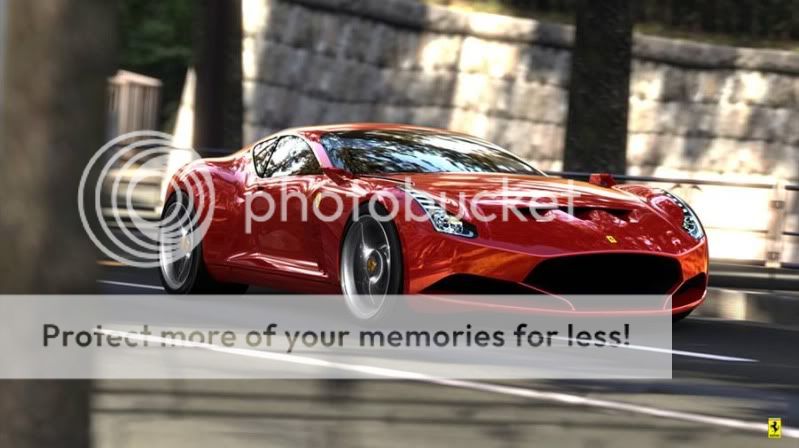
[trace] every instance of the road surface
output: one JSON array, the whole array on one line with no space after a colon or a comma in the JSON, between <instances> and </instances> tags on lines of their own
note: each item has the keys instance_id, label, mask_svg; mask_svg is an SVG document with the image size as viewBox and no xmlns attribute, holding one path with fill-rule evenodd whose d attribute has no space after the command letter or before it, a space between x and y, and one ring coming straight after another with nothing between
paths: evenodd
<instances>
[{"instance_id":1,"label":"road surface","mask_svg":"<svg viewBox=\"0 0 799 448\"><path fill-rule=\"evenodd\" d=\"M761 322L699 315L683 321L673 332L673 381L514 381L514 382L454 381L449 383L397 381L384 378L366 381L321 380L232 380L96 381L94 394L94 436L97 447L422 447L422 446L499 447L559 446L559 447L654 446L717 446L724 447L783 446L799 447L799 323L786 318L794 315L799 307L799 293L761 293L754 296L757 303L779 303L786 311L778 313L749 313ZM105 265L99 288L106 293L161 293L156 271ZM783 420L783 439L767 439L767 418L780 416ZM719 317L718 308L708 307L710 315Z\"/></svg>"}]
</instances>

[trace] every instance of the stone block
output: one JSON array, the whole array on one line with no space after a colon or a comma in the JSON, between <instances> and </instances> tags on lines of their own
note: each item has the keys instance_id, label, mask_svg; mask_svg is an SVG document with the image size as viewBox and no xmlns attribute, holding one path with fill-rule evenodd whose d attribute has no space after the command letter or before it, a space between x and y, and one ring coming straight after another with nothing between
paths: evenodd
<instances>
[{"instance_id":1,"label":"stone block","mask_svg":"<svg viewBox=\"0 0 799 448\"><path fill-rule=\"evenodd\" d=\"M515 119L498 119L492 121L489 136L490 141L506 149L523 158L528 159L533 157L533 148L531 136L535 133L536 129L534 124L528 121Z\"/></svg>"},{"instance_id":2,"label":"stone block","mask_svg":"<svg viewBox=\"0 0 799 448\"><path fill-rule=\"evenodd\" d=\"M343 19L339 15L326 14L317 14L318 18L316 22L317 29L316 32L317 39L314 43L314 51L323 55L334 57L338 54L338 45L342 32L347 28L342 26Z\"/></svg>"},{"instance_id":3,"label":"stone block","mask_svg":"<svg viewBox=\"0 0 799 448\"><path fill-rule=\"evenodd\" d=\"M341 57L361 62L368 62L372 56L373 49L376 33L375 35L376 25L371 21L358 18L348 20L348 27L339 37L339 41Z\"/></svg>"},{"instance_id":4,"label":"stone block","mask_svg":"<svg viewBox=\"0 0 799 448\"><path fill-rule=\"evenodd\" d=\"M790 79L784 76L760 72L750 71L740 71L735 73L735 81L734 94L729 101L734 102L739 102L751 105L757 105L771 107L790 107L793 103L793 92L795 87L795 83L799 82L799 73L796 78Z\"/></svg>"},{"instance_id":5,"label":"stone block","mask_svg":"<svg viewBox=\"0 0 799 448\"><path fill-rule=\"evenodd\" d=\"M416 125L427 126L435 128L447 128L449 125L450 113L450 109L433 106L426 106L422 107L412 108L409 122Z\"/></svg>"},{"instance_id":6,"label":"stone block","mask_svg":"<svg viewBox=\"0 0 799 448\"><path fill-rule=\"evenodd\" d=\"M797 151L799 151L799 110L793 108L788 110L788 116L786 119L785 126L783 130L783 141L787 144L792 145L797 147Z\"/></svg>"},{"instance_id":7,"label":"stone block","mask_svg":"<svg viewBox=\"0 0 799 448\"><path fill-rule=\"evenodd\" d=\"M412 110L409 108L404 106L388 105L382 105L374 111L374 116L376 121L390 123L408 123L413 119Z\"/></svg>"},{"instance_id":8,"label":"stone block","mask_svg":"<svg viewBox=\"0 0 799 448\"><path fill-rule=\"evenodd\" d=\"M567 87L569 83L571 66L571 57L570 52L565 50L545 47L533 46L526 46L521 51L517 68L517 77L529 83L541 83Z\"/></svg>"},{"instance_id":9,"label":"stone block","mask_svg":"<svg viewBox=\"0 0 799 448\"><path fill-rule=\"evenodd\" d=\"M263 41L255 44L255 49L257 72L255 75L255 79L279 85L288 86L291 78L289 71L285 69L292 64L294 56L294 49L280 43Z\"/></svg>"},{"instance_id":10,"label":"stone block","mask_svg":"<svg viewBox=\"0 0 799 448\"><path fill-rule=\"evenodd\" d=\"M521 45L509 43L486 40L474 37L466 37L463 41L463 45L460 57L459 70L465 73L482 73L495 78L501 78L512 79L516 76L521 58Z\"/></svg>"},{"instance_id":11,"label":"stone block","mask_svg":"<svg viewBox=\"0 0 799 448\"><path fill-rule=\"evenodd\" d=\"M490 81L488 77L483 74L477 73L461 73L457 76L453 100L453 105L461 109L480 110L485 103L487 98L487 92Z\"/></svg>"},{"instance_id":12,"label":"stone block","mask_svg":"<svg viewBox=\"0 0 799 448\"><path fill-rule=\"evenodd\" d=\"M688 101L703 103L716 103L722 100L722 92L732 72L724 70L685 70L686 94Z\"/></svg>"},{"instance_id":13,"label":"stone block","mask_svg":"<svg viewBox=\"0 0 799 448\"><path fill-rule=\"evenodd\" d=\"M335 82L338 78L338 69L339 65L334 58L317 54L311 54L306 61L304 75L304 80L301 86L302 90L310 94L314 94L321 98L335 98L337 90Z\"/></svg>"},{"instance_id":14,"label":"stone block","mask_svg":"<svg viewBox=\"0 0 799 448\"><path fill-rule=\"evenodd\" d=\"M488 138L489 120L487 116L480 112L459 108L455 108L452 112L449 128L456 131L461 132L481 138Z\"/></svg>"},{"instance_id":15,"label":"stone block","mask_svg":"<svg viewBox=\"0 0 799 448\"><path fill-rule=\"evenodd\" d=\"M461 53L461 48L464 39L460 36L452 36L436 33L423 33L419 41L419 52L418 50L419 65L422 70L429 71L444 70L453 71L457 70Z\"/></svg>"},{"instance_id":16,"label":"stone block","mask_svg":"<svg viewBox=\"0 0 799 448\"><path fill-rule=\"evenodd\" d=\"M320 123L326 111L326 106L325 102L319 100L313 96L301 94L293 94L287 105L290 110L288 111L289 117L289 122L291 126L301 126L314 125Z\"/></svg>"},{"instance_id":17,"label":"stone block","mask_svg":"<svg viewBox=\"0 0 799 448\"><path fill-rule=\"evenodd\" d=\"M282 42L290 32L288 28L291 15L295 9L300 7L288 2L267 0L268 19L265 25L264 34L266 40L277 42Z\"/></svg>"},{"instance_id":18,"label":"stone block","mask_svg":"<svg viewBox=\"0 0 799 448\"><path fill-rule=\"evenodd\" d=\"M288 123L291 116L292 104L297 93L284 88L271 86L261 83L250 83L245 91L244 103L246 108L243 121L269 127L284 127Z\"/></svg>"},{"instance_id":19,"label":"stone block","mask_svg":"<svg viewBox=\"0 0 799 448\"><path fill-rule=\"evenodd\" d=\"M514 117L525 119L536 122L540 122L560 124L565 123L568 104L568 91L552 85L517 81L514 85L510 102L510 114Z\"/></svg>"},{"instance_id":20,"label":"stone block","mask_svg":"<svg viewBox=\"0 0 799 448\"><path fill-rule=\"evenodd\" d=\"M416 106L428 106L432 105L441 106L451 104L453 98L455 85L455 77L449 72L430 72L420 71L418 72L413 72L408 85L407 100L412 104Z\"/></svg>"},{"instance_id":21,"label":"stone block","mask_svg":"<svg viewBox=\"0 0 799 448\"><path fill-rule=\"evenodd\" d=\"M530 136L531 146L531 158L537 160L541 159L550 160L555 159L562 160L565 140L565 131L564 127L558 124L536 123L533 126L533 131Z\"/></svg>"}]
</instances>

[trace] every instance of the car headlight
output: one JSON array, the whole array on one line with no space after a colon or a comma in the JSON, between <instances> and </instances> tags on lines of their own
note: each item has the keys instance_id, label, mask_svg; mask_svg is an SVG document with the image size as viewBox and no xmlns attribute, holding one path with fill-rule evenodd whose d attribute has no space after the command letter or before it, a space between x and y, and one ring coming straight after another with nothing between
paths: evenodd
<instances>
[{"instance_id":1,"label":"car headlight","mask_svg":"<svg viewBox=\"0 0 799 448\"><path fill-rule=\"evenodd\" d=\"M439 204L433 199L427 195L410 189L403 190L408 194L418 203L428 216L435 230L442 233L469 238L475 238L477 235L476 229L472 224L468 223L449 213Z\"/></svg>"},{"instance_id":2,"label":"car headlight","mask_svg":"<svg viewBox=\"0 0 799 448\"><path fill-rule=\"evenodd\" d=\"M664 194L676 204L679 206L683 213L683 222L682 227L690 236L697 240L701 240L705 235L704 229L695 213L689 205L684 201L670 192L664 190Z\"/></svg>"}]
</instances>

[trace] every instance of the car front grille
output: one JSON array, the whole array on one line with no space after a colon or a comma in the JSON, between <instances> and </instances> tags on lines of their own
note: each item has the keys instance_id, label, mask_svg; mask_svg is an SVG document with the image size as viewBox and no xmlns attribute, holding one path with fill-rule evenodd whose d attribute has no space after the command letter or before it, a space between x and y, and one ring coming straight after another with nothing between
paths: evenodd
<instances>
[{"instance_id":1,"label":"car front grille","mask_svg":"<svg viewBox=\"0 0 799 448\"><path fill-rule=\"evenodd\" d=\"M525 280L526 284L549 293L559 294L668 294L681 282L682 276L681 267L677 260L669 257L653 255L615 253L613 254L592 254L558 257L545 260L538 264Z\"/></svg>"}]
</instances>

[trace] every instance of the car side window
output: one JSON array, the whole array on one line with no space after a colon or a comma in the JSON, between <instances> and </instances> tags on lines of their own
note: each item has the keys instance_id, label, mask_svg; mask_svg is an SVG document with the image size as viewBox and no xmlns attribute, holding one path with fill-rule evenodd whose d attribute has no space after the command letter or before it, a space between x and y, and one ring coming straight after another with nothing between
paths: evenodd
<instances>
[{"instance_id":1,"label":"car side window","mask_svg":"<svg viewBox=\"0 0 799 448\"><path fill-rule=\"evenodd\" d=\"M317 174L321 174L321 167L312 150L305 141L298 137L288 136L280 139L271 154L264 175L266 177L274 177Z\"/></svg>"},{"instance_id":2,"label":"car side window","mask_svg":"<svg viewBox=\"0 0 799 448\"><path fill-rule=\"evenodd\" d=\"M264 177L269 159L269 157L273 151L277 140L275 139L271 139L259 143L254 146L252 150L252 157L255 170L259 176Z\"/></svg>"}]
</instances>

